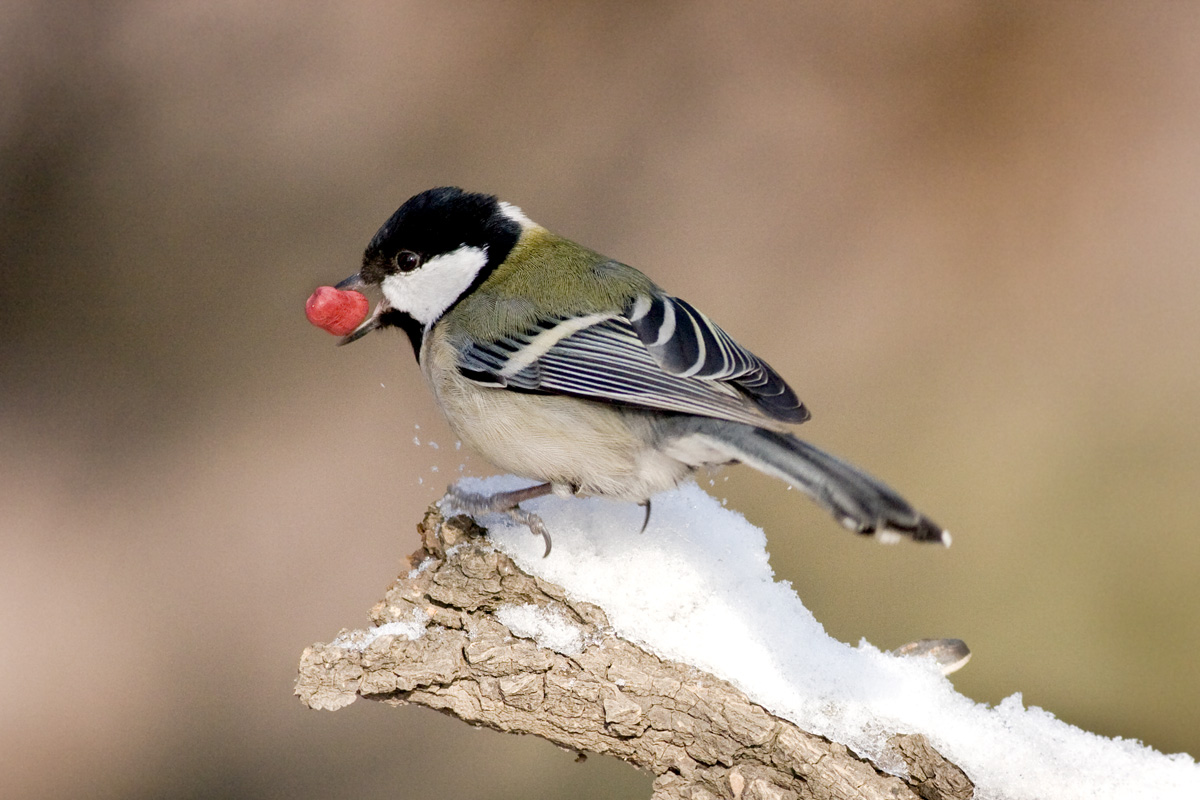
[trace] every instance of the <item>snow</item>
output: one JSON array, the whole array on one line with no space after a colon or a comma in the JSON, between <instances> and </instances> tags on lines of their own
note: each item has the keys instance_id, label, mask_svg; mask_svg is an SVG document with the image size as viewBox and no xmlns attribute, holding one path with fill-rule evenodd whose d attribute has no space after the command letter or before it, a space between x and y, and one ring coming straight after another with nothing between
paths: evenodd
<instances>
[{"instance_id":1,"label":"snow","mask_svg":"<svg viewBox=\"0 0 1200 800\"><path fill-rule=\"evenodd\" d=\"M348 650L363 651L374 641L379 637L393 635L415 640L424 636L428 622L428 617L419 609L413 609L411 621L393 621L380 626L375 626L365 630L348 631L335 638L331 645Z\"/></svg>"},{"instance_id":2,"label":"snow","mask_svg":"<svg viewBox=\"0 0 1200 800\"><path fill-rule=\"evenodd\" d=\"M502 606L495 611L496 618L514 634L519 637L532 639L540 646L565 655L576 655L582 651L584 643L582 630L560 610L555 608L542 608L532 604Z\"/></svg>"},{"instance_id":3,"label":"snow","mask_svg":"<svg viewBox=\"0 0 1200 800\"><path fill-rule=\"evenodd\" d=\"M900 775L905 766L885 748L891 734L920 732L977 783L977 798L1200 798L1200 767L1186 754L1166 756L1133 740L1103 738L1069 725L1038 707L1025 707L1018 693L991 708L960 695L931 661L887 655L864 641L855 648L830 638L786 581L776 581L769 566L764 533L691 483L653 498L653 514L645 533L639 533L643 511L639 506L602 500L546 497L522 505L540 515L553 535L553 554L543 559L543 540L501 514L484 518L493 543L528 572L565 588L572 597L602 606L617 634L665 658L688 663L733 683L759 704L805 729L829 737ZM586 644L570 621L526 607L508 607L501 618L515 633L567 654ZM517 478L465 479L467 491L490 493L529 485Z\"/></svg>"}]
</instances>

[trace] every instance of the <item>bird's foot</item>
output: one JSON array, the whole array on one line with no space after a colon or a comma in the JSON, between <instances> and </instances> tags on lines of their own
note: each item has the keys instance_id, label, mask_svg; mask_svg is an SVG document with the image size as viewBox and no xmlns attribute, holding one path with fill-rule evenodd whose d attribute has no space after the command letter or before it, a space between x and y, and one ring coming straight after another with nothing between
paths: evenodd
<instances>
[{"instance_id":1,"label":"bird's foot","mask_svg":"<svg viewBox=\"0 0 1200 800\"><path fill-rule=\"evenodd\" d=\"M489 513L504 513L515 522L527 526L531 532L542 537L545 544L544 558L550 554L552 542L548 529L538 515L520 508L519 503L552 493L552 484L546 483L522 489L486 495L470 492L460 489L457 484L449 487L446 496L454 506L473 516Z\"/></svg>"},{"instance_id":2,"label":"bird's foot","mask_svg":"<svg viewBox=\"0 0 1200 800\"><path fill-rule=\"evenodd\" d=\"M548 557L551 551L552 543L549 531L539 516L522 508L515 506L505 512L513 520L518 523L525 524L533 534L542 536L545 546L543 558Z\"/></svg>"}]
</instances>

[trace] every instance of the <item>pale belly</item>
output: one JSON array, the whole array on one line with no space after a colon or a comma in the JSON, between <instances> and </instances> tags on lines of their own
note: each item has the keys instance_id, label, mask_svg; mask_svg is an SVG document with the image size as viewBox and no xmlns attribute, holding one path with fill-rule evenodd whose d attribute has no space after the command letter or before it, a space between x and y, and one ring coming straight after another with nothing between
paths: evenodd
<instances>
[{"instance_id":1,"label":"pale belly","mask_svg":"<svg viewBox=\"0 0 1200 800\"><path fill-rule=\"evenodd\" d=\"M501 469L523 477L555 484L557 491L600 496L640 503L654 494L672 488L701 465L727 462L730 458L705 442L675 439L665 441L655 433L654 412L618 411L614 406L563 396L524 394L480 386L432 363L422 369L450 426L462 443Z\"/></svg>"}]
</instances>

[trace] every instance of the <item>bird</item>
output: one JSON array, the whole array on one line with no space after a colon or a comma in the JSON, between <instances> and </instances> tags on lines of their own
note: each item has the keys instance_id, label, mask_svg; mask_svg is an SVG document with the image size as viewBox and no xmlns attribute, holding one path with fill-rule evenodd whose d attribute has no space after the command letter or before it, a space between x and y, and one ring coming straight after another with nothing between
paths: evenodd
<instances>
[{"instance_id":1,"label":"bird","mask_svg":"<svg viewBox=\"0 0 1200 800\"><path fill-rule=\"evenodd\" d=\"M359 271L335 285L341 291L376 289L383 298L339 344L349 344L378 329L397 328L406 335L437 405L460 441L501 469L537 483L526 488L483 495L451 485L447 498L470 515L503 512L542 536L549 556L551 535L540 518L520 505L539 496L598 496L641 505L649 522L652 495L671 489L700 469L741 462L802 490L850 531L888 541L904 539L950 545L950 534L882 482L857 467L796 437L790 429L810 418L809 411L779 374L687 301L666 292L642 272L556 234L532 221L519 207L490 195L448 186L425 190L407 200L384 222L365 249Z\"/></svg>"}]
</instances>

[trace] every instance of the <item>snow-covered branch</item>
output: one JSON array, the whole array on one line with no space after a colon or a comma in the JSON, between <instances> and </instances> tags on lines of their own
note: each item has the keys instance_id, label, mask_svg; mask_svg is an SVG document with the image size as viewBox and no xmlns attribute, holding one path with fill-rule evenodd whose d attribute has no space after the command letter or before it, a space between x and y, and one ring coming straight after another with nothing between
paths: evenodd
<instances>
[{"instance_id":1,"label":"snow-covered branch","mask_svg":"<svg viewBox=\"0 0 1200 800\"><path fill-rule=\"evenodd\" d=\"M412 557L413 572L397 580L371 613L374 629L342 633L333 643L308 647L302 659L296 693L313 708L337 709L360 696L391 703L422 704L504 732L533 734L575 751L610 754L656 774L654 798L862 798L971 797L971 783L920 736L899 737L894 745L915 778L905 780L883 773L851 751L770 714L728 683L690 666L662 659L614 635L604 612L594 605L569 599L561 588L527 574L480 536L484 532L465 516L446 521L432 508L421 525L425 546Z\"/></svg>"},{"instance_id":2,"label":"snow-covered branch","mask_svg":"<svg viewBox=\"0 0 1200 800\"><path fill-rule=\"evenodd\" d=\"M649 527L641 533L642 508L600 500L544 498L529 503L554 536L554 550L546 559L541 539L499 515L486 517L487 537L466 517L445 521L433 510L421 526L426 544L371 615L374 626L306 650L296 691L311 707L333 709L362 696L394 703L420 703L499 730L536 734L567 748L613 755L656 774L656 797L955 797L998 798L1200 797L1200 767L1186 754L1165 756L1135 741L1100 737L1069 725L1013 695L992 708L957 693L932 659L884 653L864 641L854 648L829 637L786 582L776 581L769 567L764 534L692 484L655 497ZM484 492L516 488L515 479L495 478L475 487ZM953 551L929 548L930 557L952 557Z\"/></svg>"}]
</instances>

